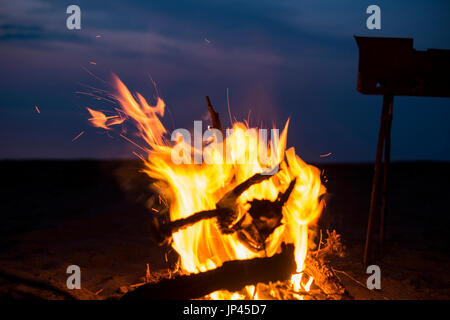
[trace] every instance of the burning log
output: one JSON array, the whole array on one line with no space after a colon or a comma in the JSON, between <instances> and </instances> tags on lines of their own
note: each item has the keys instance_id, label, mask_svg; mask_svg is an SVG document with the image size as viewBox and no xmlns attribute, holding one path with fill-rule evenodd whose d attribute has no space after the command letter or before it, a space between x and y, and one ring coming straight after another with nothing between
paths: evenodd
<instances>
[{"instance_id":1,"label":"burning log","mask_svg":"<svg viewBox=\"0 0 450 320\"><path fill-rule=\"evenodd\" d=\"M318 289L309 291L293 289L289 280L296 269L296 265L293 253L294 248L292 244L282 246L282 252L269 258L259 258L248 260L237 260L225 262L222 266L216 269L198 274L183 275L149 284L140 284L139 288L125 294L121 299L194 299L204 297L212 292L220 290L227 290L231 292L241 292L244 287L251 285L258 285L260 298L297 299L299 295L308 296L312 299L347 299L351 298L332 268L327 264L326 259L332 256L342 256L344 248L341 242L340 237L335 231L331 232L327 231L328 236L325 246L309 253L306 258L303 273L314 279L314 284Z\"/></svg>"},{"instance_id":2,"label":"burning log","mask_svg":"<svg viewBox=\"0 0 450 320\"><path fill-rule=\"evenodd\" d=\"M252 218L253 223L243 227L242 226L245 216L233 225L237 217L237 213L236 202L241 194L254 184L259 183L271 177L270 175L256 174L245 181L226 194L216 205L216 209L198 212L186 218L180 219L166 223L160 224L155 216L153 223L153 230L156 234L156 238L160 244L165 243L171 238L172 234L184 228L206 219L217 218L218 225L222 233L227 234L239 231L239 237L246 246L255 251L263 250L264 246L265 240L281 223L283 205L288 199L295 185L296 179L292 181L285 192L279 194L277 201L261 200L254 200L250 202L251 206L249 214Z\"/></svg>"},{"instance_id":3,"label":"burning log","mask_svg":"<svg viewBox=\"0 0 450 320\"><path fill-rule=\"evenodd\" d=\"M288 280L296 268L296 264L294 256L294 247L291 245L283 245L281 253L268 258L257 258L246 260L237 260L225 262L221 267L213 270L197 274L178 276L155 283L143 285L133 291L129 292L122 296L122 300L139 300L143 299L170 300L183 300L200 298L214 291L221 290L238 291L248 285L255 285L258 283L265 283Z\"/></svg>"},{"instance_id":4,"label":"burning log","mask_svg":"<svg viewBox=\"0 0 450 320\"><path fill-rule=\"evenodd\" d=\"M236 206L236 201L243 192L247 190L251 186L272 177L268 175L255 174L255 175L245 181L223 196L221 200L216 205L216 209L198 212L186 218L180 219L163 224L159 224L158 220L155 218L153 222L153 228L156 233L160 243L166 242L172 235L174 233L181 229L185 228L202 220L214 218L218 218L218 224L223 233L230 233L231 225L236 218L237 209Z\"/></svg>"}]
</instances>

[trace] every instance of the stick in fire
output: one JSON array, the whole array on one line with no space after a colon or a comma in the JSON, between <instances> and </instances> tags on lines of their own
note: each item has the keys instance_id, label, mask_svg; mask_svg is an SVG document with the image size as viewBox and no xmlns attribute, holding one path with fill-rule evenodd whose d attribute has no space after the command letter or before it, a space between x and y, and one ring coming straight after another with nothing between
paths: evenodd
<instances>
[{"instance_id":1,"label":"stick in fire","mask_svg":"<svg viewBox=\"0 0 450 320\"><path fill-rule=\"evenodd\" d=\"M237 218L237 200L241 194L253 185L261 182L271 177L273 177L269 175L256 174L245 181L226 194L216 205L216 209L202 211L195 213L189 217L161 224L155 216L152 224L157 239L160 244L167 242L175 232L188 227L198 222L206 219L217 218L217 223L222 233L227 234L237 232L241 241L251 249L256 251L263 250L265 241L270 234L281 224L282 214L282 208L288 199L295 186L296 178L292 181L287 189L284 193L280 193L276 201L262 200L255 199L250 202L251 206L248 213L251 217L251 223L245 223L246 214L238 222L234 223Z\"/></svg>"}]
</instances>

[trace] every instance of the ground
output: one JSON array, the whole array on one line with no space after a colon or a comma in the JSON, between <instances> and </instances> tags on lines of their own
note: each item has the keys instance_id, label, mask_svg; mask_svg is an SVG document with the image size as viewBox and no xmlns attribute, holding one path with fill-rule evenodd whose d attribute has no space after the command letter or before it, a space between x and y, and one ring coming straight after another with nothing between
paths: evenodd
<instances>
[{"instance_id":1,"label":"ground","mask_svg":"<svg viewBox=\"0 0 450 320\"><path fill-rule=\"evenodd\" d=\"M82 271L82 290L72 293L79 298L90 299L118 298L121 294L119 288L144 281L147 263L153 277L163 274L174 265L177 253L155 245L151 241L149 213L146 203L152 194L145 174L139 172L139 162L129 161L2 161L1 165L2 223L0 230L1 243L0 254L0 296L9 298L40 296L57 299L62 296L50 293L46 294L21 284L20 280L3 276L11 273L64 288L67 280L66 267L73 264L79 265ZM328 191L326 198L327 205L318 223L319 230L334 229L342 236L346 249L345 257L332 259L331 263L352 298L357 299L450 299L450 278L448 271L450 260L447 232L450 219L447 206L447 184L450 179L450 163L424 163L396 163L392 165L390 204L387 216L386 240L383 246L378 245L375 229L373 264L380 265L382 276L382 290L369 290L364 286L368 277L362 263L362 256L369 204L373 166L366 164L320 165Z\"/></svg>"}]
</instances>

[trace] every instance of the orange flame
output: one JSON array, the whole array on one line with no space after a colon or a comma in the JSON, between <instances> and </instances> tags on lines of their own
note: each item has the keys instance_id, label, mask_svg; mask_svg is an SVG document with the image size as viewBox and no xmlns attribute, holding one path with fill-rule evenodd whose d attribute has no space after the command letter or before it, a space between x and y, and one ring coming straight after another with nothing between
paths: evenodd
<instances>
[{"instance_id":1,"label":"orange flame","mask_svg":"<svg viewBox=\"0 0 450 320\"><path fill-rule=\"evenodd\" d=\"M224 164L221 157L222 145L212 143L202 150L194 150L194 152L203 152L203 156L216 160L206 164L175 164L170 156L176 146L179 150L192 150L189 141L179 140L175 145L168 143L164 136L167 132L159 118L164 115L165 102L158 96L156 106L152 106L138 93L133 96L118 77L114 75L113 80L117 91L113 95L121 107L120 113L133 120L139 131L140 136L149 146L148 157L144 162L148 176L157 180L156 187L165 198L170 200L170 220L184 218L200 211L214 209L218 201L229 191L255 174L280 164L280 171L268 179L247 189L238 199L238 217L242 217L249 208L248 202L254 199L276 200L279 192L284 192L290 182L296 179L295 187L282 211L283 216L282 223L267 239L265 252L255 252L247 248L238 238L236 234L222 234L213 219L201 221L173 234L173 248L180 254L182 270L191 273L196 273L216 268L228 260L249 259L266 255L271 256L279 252L282 242L294 244L297 272L291 280L295 290L309 289L313 278L305 285L300 282L308 247L308 226L318 218L323 208L323 201L319 199L325 192L325 187L321 184L320 172L317 168L307 164L296 155L294 148L285 150L289 120L282 132L278 145L266 145L259 143L258 131L249 129L244 123L237 122L233 124L232 133L226 137L226 147L231 158ZM109 129L112 125L123 122L123 116L106 117L103 113L88 109L92 116L90 120L94 126ZM269 166L260 164L258 146L264 152L271 155ZM222 292L211 293L210 298L239 298L238 294L226 295ZM254 285L246 290L256 296Z\"/></svg>"},{"instance_id":2,"label":"orange flame","mask_svg":"<svg viewBox=\"0 0 450 320\"><path fill-rule=\"evenodd\" d=\"M87 108L92 117L88 119L94 126L102 128L108 131L110 126L123 123L125 119L121 119L120 116L111 116L107 117L104 113Z\"/></svg>"}]
</instances>

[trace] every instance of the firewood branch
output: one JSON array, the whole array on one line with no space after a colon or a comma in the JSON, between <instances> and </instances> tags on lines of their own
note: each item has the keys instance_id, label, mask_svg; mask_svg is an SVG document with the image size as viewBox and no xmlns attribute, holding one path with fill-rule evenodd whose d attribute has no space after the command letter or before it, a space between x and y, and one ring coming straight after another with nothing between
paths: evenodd
<instances>
[{"instance_id":1,"label":"firewood branch","mask_svg":"<svg viewBox=\"0 0 450 320\"><path fill-rule=\"evenodd\" d=\"M232 223L236 220L237 208L236 202L240 195L253 185L261 182L270 178L270 175L255 174L251 177L234 188L223 196L216 205L216 209L202 211L195 213L189 217L176 220L163 224L159 224L158 220L155 218L153 222L153 227L157 233L159 242L163 243L171 237L173 233L190 226L202 220L214 218L218 218L218 224L221 229L229 228Z\"/></svg>"},{"instance_id":2,"label":"firewood branch","mask_svg":"<svg viewBox=\"0 0 450 320\"><path fill-rule=\"evenodd\" d=\"M271 257L267 258L258 258L246 260L238 260L225 262L221 267L213 270L197 274L178 276L155 283L143 285L132 291L125 294L122 298L124 300L157 299L155 300L182 300L200 298L214 291L219 290L240 291L244 286L260 283L265 283L288 280L293 272L295 272L296 265L294 255L294 249L292 245L287 245L282 247L282 252Z\"/></svg>"}]
</instances>

